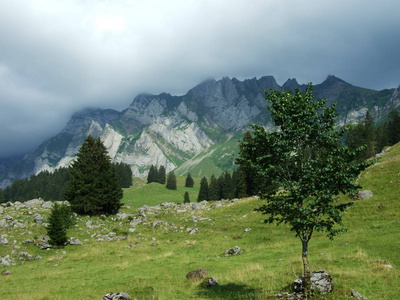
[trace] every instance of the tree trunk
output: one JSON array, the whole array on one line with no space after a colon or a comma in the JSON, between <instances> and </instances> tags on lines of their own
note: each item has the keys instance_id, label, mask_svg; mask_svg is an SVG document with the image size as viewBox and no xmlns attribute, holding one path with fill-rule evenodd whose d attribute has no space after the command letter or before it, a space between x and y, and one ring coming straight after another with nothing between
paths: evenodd
<instances>
[{"instance_id":1,"label":"tree trunk","mask_svg":"<svg viewBox=\"0 0 400 300\"><path fill-rule=\"evenodd\" d=\"M311 287L311 276L309 264L308 259L308 245L309 239L305 238L301 238L302 244L302 256L303 266L304 274L303 272L304 280L304 290L307 295Z\"/></svg>"}]
</instances>

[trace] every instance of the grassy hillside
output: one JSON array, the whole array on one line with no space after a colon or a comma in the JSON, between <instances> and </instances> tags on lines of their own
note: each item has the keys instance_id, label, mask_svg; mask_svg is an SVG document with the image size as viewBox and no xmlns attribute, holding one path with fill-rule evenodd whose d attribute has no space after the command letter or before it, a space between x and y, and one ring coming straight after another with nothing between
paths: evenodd
<instances>
[{"instance_id":1,"label":"grassy hillside","mask_svg":"<svg viewBox=\"0 0 400 300\"><path fill-rule=\"evenodd\" d=\"M82 246L67 246L63 249L40 250L32 244L22 244L25 239L36 239L46 233L45 228L33 222L35 214L48 215L49 210L6 207L0 215L0 220L8 215L28 228L14 228L8 220L9 229L0 229L0 236L6 237L9 245L0 245L0 258L9 255L15 258L14 265L0 267L12 271L11 275L0 275L0 299L100 299L109 292L125 292L137 299L268 299L295 279L293 273L301 274L301 245L286 226L263 225L263 216L253 210L262 204L262 200L249 198L236 201L214 202L198 205L198 209L182 206L159 207L145 211L147 221L134 227L129 224L136 215L120 220L115 217L80 217L77 226L68 233L83 242ZM400 292L398 284L400 277L400 201L399 197L400 171L400 145L396 145L375 165L369 168L360 179L360 184L374 193L374 197L359 201L344 215L344 223L349 231L338 236L332 241L317 233L310 242L310 261L313 271L322 269L331 274L336 283L334 293L325 299L343 299L350 298L351 287L371 299L397 299ZM143 180L136 180L132 188L125 190L123 214L135 214L138 208L144 205L157 205L164 202L182 203L184 192L188 189L192 203L197 197L199 180L195 180L195 188L187 189L183 187L184 177L178 177L178 191L170 191L158 184L146 185ZM185 278L186 273L199 268L207 269L210 277L218 278L219 287L207 290L199 283L191 282ZM98 242L99 235L104 236L112 232L121 237L126 236L125 240ZM224 251L237 245L245 251L238 256L224 257ZM18 260L19 252L27 252L34 257L38 253L42 259L24 262ZM88 228L86 224L89 220L100 228Z\"/></svg>"}]
</instances>

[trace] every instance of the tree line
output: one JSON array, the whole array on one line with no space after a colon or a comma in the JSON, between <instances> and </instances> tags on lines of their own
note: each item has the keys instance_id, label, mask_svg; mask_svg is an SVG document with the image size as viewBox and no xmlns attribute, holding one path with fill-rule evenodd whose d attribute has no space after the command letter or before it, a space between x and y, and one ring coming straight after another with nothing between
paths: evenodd
<instances>
[{"instance_id":1,"label":"tree line","mask_svg":"<svg viewBox=\"0 0 400 300\"><path fill-rule=\"evenodd\" d=\"M65 190L67 183L70 179L71 168L59 168L53 172L43 171L35 175L30 176L30 178L22 179L14 181L11 185L5 188L4 190L0 189L0 202L13 202L18 201L22 202L40 197L47 200L64 201L65 199ZM129 188L132 184L132 171L129 165L122 163L112 164L118 176L122 188Z\"/></svg>"},{"instance_id":2,"label":"tree line","mask_svg":"<svg viewBox=\"0 0 400 300\"><path fill-rule=\"evenodd\" d=\"M354 150L360 147L362 147L358 153L356 159L360 161L373 157L376 154L380 152L387 146L392 146L400 141L400 118L399 114L396 110L392 110L389 115L387 121L382 124L378 125L375 123L369 111L368 110L363 121L356 125L351 126L346 137L346 144L350 149Z\"/></svg>"}]
</instances>

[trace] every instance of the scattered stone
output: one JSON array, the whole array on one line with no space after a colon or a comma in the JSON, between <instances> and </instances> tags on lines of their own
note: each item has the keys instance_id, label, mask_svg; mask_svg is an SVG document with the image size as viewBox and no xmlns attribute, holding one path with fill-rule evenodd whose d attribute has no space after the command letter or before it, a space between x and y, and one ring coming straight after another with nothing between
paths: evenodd
<instances>
[{"instance_id":1,"label":"scattered stone","mask_svg":"<svg viewBox=\"0 0 400 300\"><path fill-rule=\"evenodd\" d=\"M38 241L35 244L39 249L44 250L52 247L49 243L50 237L46 235L41 237L40 237Z\"/></svg>"},{"instance_id":2,"label":"scattered stone","mask_svg":"<svg viewBox=\"0 0 400 300\"><path fill-rule=\"evenodd\" d=\"M42 204L42 208L47 209L52 209L54 205L55 204L51 201L46 201Z\"/></svg>"},{"instance_id":3,"label":"scattered stone","mask_svg":"<svg viewBox=\"0 0 400 300\"><path fill-rule=\"evenodd\" d=\"M34 222L38 224L39 225L43 223L44 222L44 218L37 214L36 213L34 220Z\"/></svg>"},{"instance_id":4,"label":"scattered stone","mask_svg":"<svg viewBox=\"0 0 400 300\"><path fill-rule=\"evenodd\" d=\"M151 246L157 247L159 245L156 243L152 243Z\"/></svg>"},{"instance_id":5,"label":"scattered stone","mask_svg":"<svg viewBox=\"0 0 400 300\"><path fill-rule=\"evenodd\" d=\"M25 252L19 252L19 260L22 261L30 261L34 259L29 253Z\"/></svg>"},{"instance_id":6,"label":"scattered stone","mask_svg":"<svg viewBox=\"0 0 400 300\"><path fill-rule=\"evenodd\" d=\"M4 257L0 257L0 264L2 264L4 266L10 266L13 260L13 258L11 256L7 255Z\"/></svg>"},{"instance_id":7,"label":"scattered stone","mask_svg":"<svg viewBox=\"0 0 400 300\"><path fill-rule=\"evenodd\" d=\"M353 289L351 289L351 296L359 300L369 300L368 298L361 294L357 292Z\"/></svg>"},{"instance_id":8,"label":"scattered stone","mask_svg":"<svg viewBox=\"0 0 400 300\"><path fill-rule=\"evenodd\" d=\"M7 222L7 220L5 219L1 219L0 222L0 229L3 228L8 227Z\"/></svg>"},{"instance_id":9,"label":"scattered stone","mask_svg":"<svg viewBox=\"0 0 400 300\"><path fill-rule=\"evenodd\" d=\"M388 264L383 266L386 268L391 269L395 268L391 265L389 264Z\"/></svg>"},{"instance_id":10,"label":"scattered stone","mask_svg":"<svg viewBox=\"0 0 400 300\"><path fill-rule=\"evenodd\" d=\"M282 298L288 300L301 300L305 299L303 295L304 294L289 293L285 292L285 293L276 294L275 297L278 298Z\"/></svg>"},{"instance_id":11,"label":"scattered stone","mask_svg":"<svg viewBox=\"0 0 400 300\"><path fill-rule=\"evenodd\" d=\"M203 279L208 275L208 271L205 270L205 269L199 268L201 269L190 271L190 272L186 274L186 278L192 280L198 281Z\"/></svg>"},{"instance_id":12,"label":"scattered stone","mask_svg":"<svg viewBox=\"0 0 400 300\"><path fill-rule=\"evenodd\" d=\"M247 232L251 231L251 228L247 228L246 227L245 232Z\"/></svg>"},{"instance_id":13,"label":"scattered stone","mask_svg":"<svg viewBox=\"0 0 400 300\"><path fill-rule=\"evenodd\" d=\"M243 251L240 247L236 246L235 247L224 251L224 252L225 257L229 257L228 256L241 254Z\"/></svg>"},{"instance_id":14,"label":"scattered stone","mask_svg":"<svg viewBox=\"0 0 400 300\"><path fill-rule=\"evenodd\" d=\"M368 190L362 190L357 193L355 198L358 200L362 200L371 198L372 196L373 198L373 194L372 191Z\"/></svg>"},{"instance_id":15,"label":"scattered stone","mask_svg":"<svg viewBox=\"0 0 400 300\"><path fill-rule=\"evenodd\" d=\"M4 234L0 236L0 245L8 245L8 241L6 237L7 235Z\"/></svg>"},{"instance_id":16,"label":"scattered stone","mask_svg":"<svg viewBox=\"0 0 400 300\"><path fill-rule=\"evenodd\" d=\"M34 239L27 239L21 242L24 244L31 243L33 243L35 242Z\"/></svg>"},{"instance_id":17,"label":"scattered stone","mask_svg":"<svg viewBox=\"0 0 400 300\"><path fill-rule=\"evenodd\" d=\"M323 294L332 292L333 290L333 285L334 283L331 276L322 270L318 271L316 271L312 272L311 277L311 291L316 291ZM303 292L304 288L303 290L304 277L302 276L295 280L293 284L295 293L299 293Z\"/></svg>"},{"instance_id":18,"label":"scattered stone","mask_svg":"<svg viewBox=\"0 0 400 300\"><path fill-rule=\"evenodd\" d=\"M2 207L0 205L0 214L4 214L2 213L4 212Z\"/></svg>"},{"instance_id":19,"label":"scattered stone","mask_svg":"<svg viewBox=\"0 0 400 300\"><path fill-rule=\"evenodd\" d=\"M3 270L2 273L2 275L11 275L12 273L8 270Z\"/></svg>"},{"instance_id":20,"label":"scattered stone","mask_svg":"<svg viewBox=\"0 0 400 300\"><path fill-rule=\"evenodd\" d=\"M112 293L112 292L107 294L100 300L131 300L131 298L129 294L122 292L116 293Z\"/></svg>"},{"instance_id":21,"label":"scattered stone","mask_svg":"<svg viewBox=\"0 0 400 300\"><path fill-rule=\"evenodd\" d=\"M205 283L205 287L207 288L217 286L218 284L218 282L216 278L212 277L208 279L207 279Z\"/></svg>"},{"instance_id":22,"label":"scattered stone","mask_svg":"<svg viewBox=\"0 0 400 300\"><path fill-rule=\"evenodd\" d=\"M75 237L71 237L68 241L69 244L72 245L83 245L83 244L79 239Z\"/></svg>"},{"instance_id":23,"label":"scattered stone","mask_svg":"<svg viewBox=\"0 0 400 300\"><path fill-rule=\"evenodd\" d=\"M35 208L40 206L45 202L40 198L38 199L34 199L27 201L24 203L26 208L30 209Z\"/></svg>"},{"instance_id":24,"label":"scattered stone","mask_svg":"<svg viewBox=\"0 0 400 300\"><path fill-rule=\"evenodd\" d=\"M199 232L199 229L197 228L192 229L189 233L191 235L195 234L198 230Z\"/></svg>"}]
</instances>

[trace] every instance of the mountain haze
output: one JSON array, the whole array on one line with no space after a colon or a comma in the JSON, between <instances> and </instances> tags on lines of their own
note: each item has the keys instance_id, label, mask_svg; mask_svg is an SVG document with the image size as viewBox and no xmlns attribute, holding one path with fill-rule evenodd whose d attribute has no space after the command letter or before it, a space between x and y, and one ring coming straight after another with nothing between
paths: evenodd
<instances>
[{"instance_id":1,"label":"mountain haze","mask_svg":"<svg viewBox=\"0 0 400 300\"><path fill-rule=\"evenodd\" d=\"M68 166L73 160L84 139L89 135L101 138L108 150L113 162L123 162L130 165L135 176L146 176L150 165L165 165L167 172L174 170L176 174L184 175L190 171L193 176L211 176L233 168L233 156L237 149L237 140L241 138L249 123L256 123L272 130L273 125L266 106L264 89L305 89L307 85L301 85L294 79L289 79L280 87L272 76L265 76L258 79L254 78L241 81L235 78L224 77L220 80L208 80L194 87L182 96L175 96L165 93L159 95L139 94L123 112L110 109L89 109L74 114L64 129L57 135L41 144L36 150L10 166L0 168L1 186L6 186L14 180L27 177L44 170L52 171L57 168ZM368 109L376 121L383 120L391 110L400 106L399 88L379 91L354 86L334 76L330 76L320 84L314 85L315 97L329 99L328 104L338 101L339 125L355 123L362 120Z\"/></svg>"}]
</instances>

